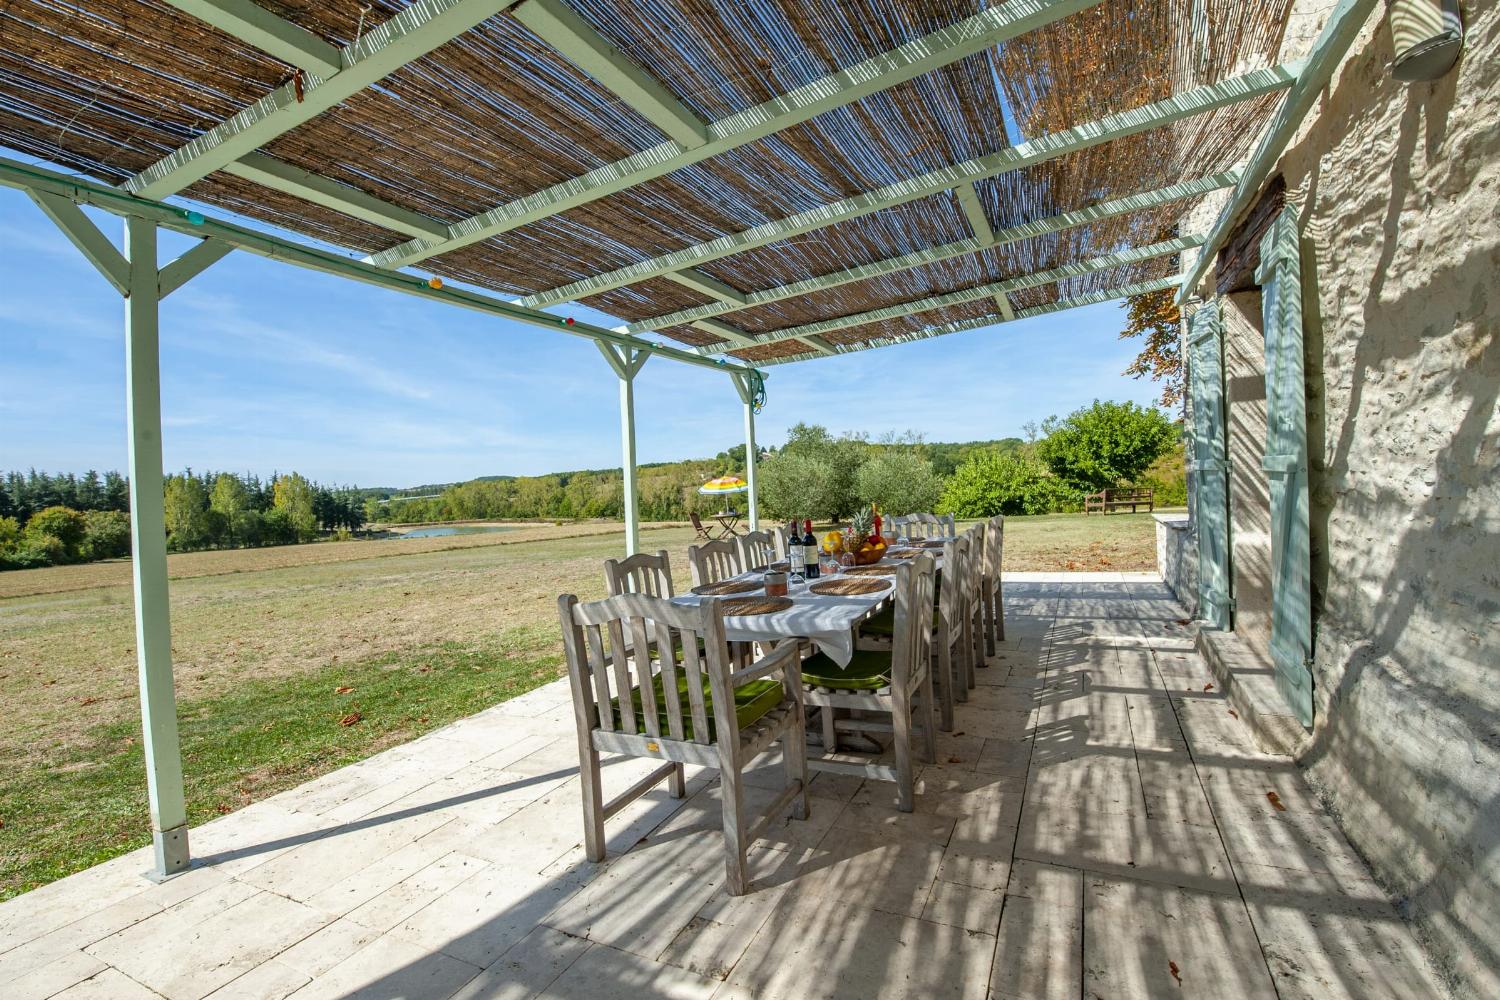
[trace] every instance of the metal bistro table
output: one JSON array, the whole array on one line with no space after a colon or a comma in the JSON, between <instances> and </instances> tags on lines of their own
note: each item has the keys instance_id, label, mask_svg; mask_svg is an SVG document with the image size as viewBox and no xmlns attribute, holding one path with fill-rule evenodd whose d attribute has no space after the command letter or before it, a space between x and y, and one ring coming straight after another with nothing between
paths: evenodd
<instances>
[{"instance_id":1,"label":"metal bistro table","mask_svg":"<svg viewBox=\"0 0 1500 1000\"><path fill-rule=\"evenodd\" d=\"M744 515L737 511L723 511L711 515L721 526L720 538L737 535L736 526Z\"/></svg>"}]
</instances>

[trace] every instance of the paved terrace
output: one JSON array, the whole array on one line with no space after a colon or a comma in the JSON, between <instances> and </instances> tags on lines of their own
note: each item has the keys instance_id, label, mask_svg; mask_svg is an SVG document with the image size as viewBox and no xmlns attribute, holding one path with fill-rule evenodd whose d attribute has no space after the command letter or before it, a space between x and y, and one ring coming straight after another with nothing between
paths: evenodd
<instances>
[{"instance_id":1,"label":"paved terrace","mask_svg":"<svg viewBox=\"0 0 1500 1000\"><path fill-rule=\"evenodd\" d=\"M569 691L561 681L192 831L201 867L159 886L141 878L149 858L137 852L0 905L0 993L10 1000L381 997L740 998L744 997L1103 998L1419 998L1435 995L1415 941L1288 759L1258 753L1195 654L1182 612L1159 581L1118 575L1008 577L1009 639L921 778L917 812L897 813L890 785L819 775L810 820L783 824L753 854L758 890L737 900L725 896L714 772L696 773L682 802L658 793L610 822L611 859L597 867L582 859ZM606 780L623 787L642 767L621 761L606 768ZM779 764L757 773L763 803L780 781Z\"/></svg>"}]
</instances>

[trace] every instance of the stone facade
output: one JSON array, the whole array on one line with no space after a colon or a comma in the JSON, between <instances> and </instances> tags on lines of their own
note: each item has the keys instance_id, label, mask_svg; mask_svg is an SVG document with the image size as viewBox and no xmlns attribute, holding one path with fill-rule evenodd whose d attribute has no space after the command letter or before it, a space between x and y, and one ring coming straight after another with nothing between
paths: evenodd
<instances>
[{"instance_id":1,"label":"stone facade","mask_svg":"<svg viewBox=\"0 0 1500 1000\"><path fill-rule=\"evenodd\" d=\"M1494 0L1464 0L1466 50L1457 67L1437 82L1406 86L1391 78L1392 41L1380 4L1280 164L1289 203L1299 212L1303 259L1311 503L1315 722L1300 762L1380 881L1396 897L1457 996L1500 997L1500 408L1500 8ZM1232 457L1239 473L1232 488L1237 626L1249 648L1264 647L1262 565L1264 501L1256 454L1264 445L1264 386L1253 392L1258 320L1242 292L1225 303ZM1301 0L1282 57L1302 56L1330 7L1324 0Z\"/></svg>"}]
</instances>

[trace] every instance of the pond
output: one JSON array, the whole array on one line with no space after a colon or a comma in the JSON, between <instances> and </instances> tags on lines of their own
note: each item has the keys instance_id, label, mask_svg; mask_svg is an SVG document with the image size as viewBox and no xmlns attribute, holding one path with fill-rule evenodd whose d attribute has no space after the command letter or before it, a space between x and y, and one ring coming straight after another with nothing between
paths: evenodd
<instances>
[{"instance_id":1,"label":"pond","mask_svg":"<svg viewBox=\"0 0 1500 1000\"><path fill-rule=\"evenodd\" d=\"M435 526L418 528L403 532L400 538L424 538L499 532L515 530L514 526L482 525L460 525L456 526Z\"/></svg>"}]
</instances>

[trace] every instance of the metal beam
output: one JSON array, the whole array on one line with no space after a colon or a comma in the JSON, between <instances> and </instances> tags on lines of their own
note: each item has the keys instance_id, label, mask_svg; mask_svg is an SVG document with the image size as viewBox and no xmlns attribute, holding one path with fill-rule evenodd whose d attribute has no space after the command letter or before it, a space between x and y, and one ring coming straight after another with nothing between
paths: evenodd
<instances>
[{"instance_id":1,"label":"metal beam","mask_svg":"<svg viewBox=\"0 0 1500 1000\"><path fill-rule=\"evenodd\" d=\"M174 7L243 41L293 66L327 78L342 69L340 50L316 35L247 0L166 0Z\"/></svg>"},{"instance_id":2,"label":"metal beam","mask_svg":"<svg viewBox=\"0 0 1500 1000\"><path fill-rule=\"evenodd\" d=\"M121 216L133 216L153 220L164 228L201 238L214 237L245 251L301 267L331 274L383 288L601 342L633 347L678 361L711 369L740 368L736 363L703 358L687 350L645 340L583 322L568 323L564 317L529 309L491 295L466 290L434 287L421 277L387 271L334 253L202 215L194 211L135 197L109 186L0 157L0 186L59 197L76 205L91 205Z\"/></svg>"},{"instance_id":3,"label":"metal beam","mask_svg":"<svg viewBox=\"0 0 1500 1000\"><path fill-rule=\"evenodd\" d=\"M1037 307L1017 311L1015 315L1017 320L1030 318L1080 307L1134 296L1176 287L1182 277L1172 276L1099 291ZM988 316L977 319L958 321L892 337L879 338L847 345L838 345L837 354L844 354L913 342L965 331L1000 325L1006 321L996 316ZM823 356L816 351L758 362L765 366L784 364L814 359Z\"/></svg>"},{"instance_id":4,"label":"metal beam","mask_svg":"<svg viewBox=\"0 0 1500 1000\"><path fill-rule=\"evenodd\" d=\"M126 219L125 255L129 262L125 304L126 390L129 439L128 460L134 611L144 753L157 876L165 877L184 871L189 865L188 834L173 677L164 512L160 390L156 225L145 218Z\"/></svg>"},{"instance_id":5,"label":"metal beam","mask_svg":"<svg viewBox=\"0 0 1500 1000\"><path fill-rule=\"evenodd\" d=\"M126 294L129 286L129 266L125 257L85 214L72 202L56 195L30 189L27 194L111 285L122 294Z\"/></svg>"},{"instance_id":6,"label":"metal beam","mask_svg":"<svg viewBox=\"0 0 1500 1000\"><path fill-rule=\"evenodd\" d=\"M446 224L373 196L367 193L260 153L252 153L223 166L225 172L275 190L295 196L340 213L410 236L444 239L449 231Z\"/></svg>"},{"instance_id":7,"label":"metal beam","mask_svg":"<svg viewBox=\"0 0 1500 1000\"><path fill-rule=\"evenodd\" d=\"M763 334L753 339L754 346L807 337L963 304L1003 295L1008 292L1053 283L1072 277L1175 254L1202 244L1202 236L1187 236L1076 261L1054 268L944 294L926 297L845 316L798 325ZM722 353L726 347L697 347L696 352L705 354Z\"/></svg>"},{"instance_id":8,"label":"metal beam","mask_svg":"<svg viewBox=\"0 0 1500 1000\"><path fill-rule=\"evenodd\" d=\"M218 239L209 238L204 240L161 268L158 274L158 298L165 298L201 272L234 250L234 245Z\"/></svg>"},{"instance_id":9,"label":"metal beam","mask_svg":"<svg viewBox=\"0 0 1500 1000\"><path fill-rule=\"evenodd\" d=\"M590 24L559 0L525 0L510 11L520 22L574 65L622 99L625 103L684 148L697 148L708 140L707 125L676 99L663 85L597 33Z\"/></svg>"},{"instance_id":10,"label":"metal beam","mask_svg":"<svg viewBox=\"0 0 1500 1000\"><path fill-rule=\"evenodd\" d=\"M699 270L690 268L682 271L670 272L664 276L671 281L732 306L742 307L748 304L745 295L737 289Z\"/></svg>"},{"instance_id":11,"label":"metal beam","mask_svg":"<svg viewBox=\"0 0 1500 1000\"><path fill-rule=\"evenodd\" d=\"M986 245L993 244L995 237L987 213L978 195L975 185L971 182L957 186L954 191L960 206L969 224L975 238Z\"/></svg>"},{"instance_id":12,"label":"metal beam","mask_svg":"<svg viewBox=\"0 0 1500 1000\"><path fill-rule=\"evenodd\" d=\"M536 308L567 302L774 243L835 224L923 198L965 183L1021 169L1116 139L1135 134L1284 89L1296 79L1297 67L1284 65L1257 70L1163 100L1019 144L987 156L973 159L707 242L521 298L519 303Z\"/></svg>"},{"instance_id":13,"label":"metal beam","mask_svg":"<svg viewBox=\"0 0 1500 1000\"><path fill-rule=\"evenodd\" d=\"M1103 0L1011 0L974 16L802 86L769 101L707 125L708 141L692 149L671 140L454 224L452 237L442 242L412 240L367 258L378 266L396 268L475 243L652 180L781 131L953 63L1012 38L1095 6Z\"/></svg>"},{"instance_id":14,"label":"metal beam","mask_svg":"<svg viewBox=\"0 0 1500 1000\"><path fill-rule=\"evenodd\" d=\"M1210 176L1094 204L1083 209L1064 213L1006 229L994 234L994 245L1003 245L1192 197L1234 185L1240 176L1236 168ZM919 267L988 249L977 239L966 239L817 277L744 294L746 308L826 290L842 285ZM698 320L735 311L741 307L725 304L707 304L627 324L623 332L636 334L694 322Z\"/></svg>"},{"instance_id":15,"label":"metal beam","mask_svg":"<svg viewBox=\"0 0 1500 1000\"><path fill-rule=\"evenodd\" d=\"M1217 251L1230 234L1241 213L1247 209L1258 194L1275 165L1331 79L1334 72L1359 34L1376 4L1375 0L1340 0L1313 45L1272 122L1257 145L1231 197L1211 228L1204 246L1195 264L1186 274L1177 295L1178 305L1185 304L1212 264Z\"/></svg>"},{"instance_id":16,"label":"metal beam","mask_svg":"<svg viewBox=\"0 0 1500 1000\"><path fill-rule=\"evenodd\" d=\"M259 149L275 138L329 110L404 65L423 56L504 9L509 0L416 0L386 21L366 31L358 41L340 50L341 69L323 78L313 73L300 81L289 82L124 182L123 187L132 194L151 199L160 199L179 192L210 173Z\"/></svg>"}]
</instances>

